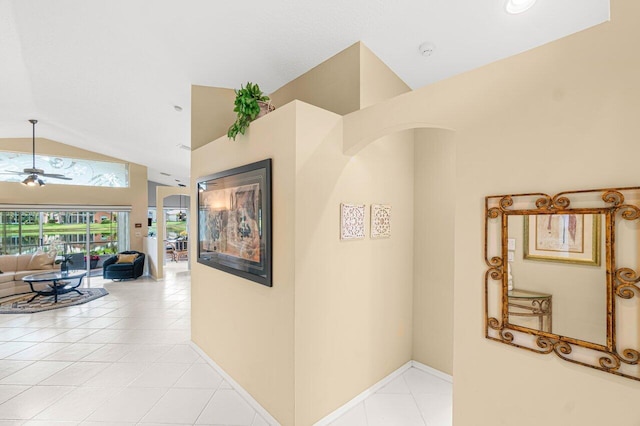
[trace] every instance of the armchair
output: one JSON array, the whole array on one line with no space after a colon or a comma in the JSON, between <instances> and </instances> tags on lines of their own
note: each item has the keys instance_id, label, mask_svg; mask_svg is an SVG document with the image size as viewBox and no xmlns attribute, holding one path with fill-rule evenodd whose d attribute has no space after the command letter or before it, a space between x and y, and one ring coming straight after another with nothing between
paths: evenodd
<instances>
[{"instance_id":1,"label":"armchair","mask_svg":"<svg viewBox=\"0 0 640 426\"><path fill-rule=\"evenodd\" d=\"M145 257L144 253L136 251L124 251L116 255L111 257L104 261L103 266L103 277L107 279L119 280L130 279L136 279L143 274ZM127 255L136 254L137 256L132 263L117 263L119 254Z\"/></svg>"}]
</instances>

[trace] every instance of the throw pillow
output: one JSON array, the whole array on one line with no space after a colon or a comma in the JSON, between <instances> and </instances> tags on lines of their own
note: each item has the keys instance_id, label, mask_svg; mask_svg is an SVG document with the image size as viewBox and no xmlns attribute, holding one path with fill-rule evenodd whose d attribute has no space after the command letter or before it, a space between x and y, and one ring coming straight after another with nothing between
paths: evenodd
<instances>
[{"instance_id":1,"label":"throw pillow","mask_svg":"<svg viewBox=\"0 0 640 426\"><path fill-rule=\"evenodd\" d=\"M27 266L27 270L51 269L54 263L56 254L55 252L47 252L47 253L37 250L33 255Z\"/></svg>"},{"instance_id":2,"label":"throw pillow","mask_svg":"<svg viewBox=\"0 0 640 426\"><path fill-rule=\"evenodd\" d=\"M136 254L118 254L118 259L116 263L133 263L135 259L136 259L138 255Z\"/></svg>"}]
</instances>

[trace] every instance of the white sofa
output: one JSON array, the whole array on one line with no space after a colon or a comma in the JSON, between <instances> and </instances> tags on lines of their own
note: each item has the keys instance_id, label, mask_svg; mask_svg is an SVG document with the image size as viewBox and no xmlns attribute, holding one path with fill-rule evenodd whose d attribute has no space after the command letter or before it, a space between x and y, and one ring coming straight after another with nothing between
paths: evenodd
<instances>
[{"instance_id":1,"label":"white sofa","mask_svg":"<svg viewBox=\"0 0 640 426\"><path fill-rule=\"evenodd\" d=\"M29 292L30 288L28 284L21 279L28 275L47 272L55 269L59 269L59 265L54 265L55 253L43 253L39 252L35 254L9 255L0 255L0 293L0 297L4 297L20 293Z\"/></svg>"}]
</instances>

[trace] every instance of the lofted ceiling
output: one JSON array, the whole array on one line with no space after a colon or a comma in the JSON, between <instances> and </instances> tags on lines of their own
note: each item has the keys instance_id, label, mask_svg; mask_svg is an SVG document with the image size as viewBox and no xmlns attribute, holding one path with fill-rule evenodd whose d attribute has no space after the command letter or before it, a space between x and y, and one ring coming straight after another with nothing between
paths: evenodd
<instances>
[{"instance_id":1,"label":"lofted ceiling","mask_svg":"<svg viewBox=\"0 0 640 426\"><path fill-rule=\"evenodd\" d=\"M503 0L288 0L225 2L206 0L0 0L0 137L31 137L30 117L39 119L38 136L149 166L149 180L176 185L177 179L188 184L190 153L177 145L190 145L190 88L192 84L233 88L248 81L257 82L266 93L273 91L359 40L369 48L413 89L521 52L609 20L609 0L540 0L527 12L517 15L506 14ZM429 58L421 56L417 46L426 41L435 44L435 51ZM180 113L174 109L175 104L184 108Z\"/></svg>"}]
</instances>

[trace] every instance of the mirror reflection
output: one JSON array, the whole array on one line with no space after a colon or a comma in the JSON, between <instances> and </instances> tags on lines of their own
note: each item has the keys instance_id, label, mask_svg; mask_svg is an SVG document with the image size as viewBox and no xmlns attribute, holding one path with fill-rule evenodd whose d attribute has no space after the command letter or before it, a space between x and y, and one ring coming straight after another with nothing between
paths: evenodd
<instances>
[{"instance_id":1,"label":"mirror reflection","mask_svg":"<svg viewBox=\"0 0 640 426\"><path fill-rule=\"evenodd\" d=\"M508 320L510 324L570 337L606 346L607 327L606 322L607 303L606 264L600 260L605 258L603 239L605 218L599 214L541 214L537 215L509 215L508 220L508 271L506 279L509 287Z\"/></svg>"},{"instance_id":2,"label":"mirror reflection","mask_svg":"<svg viewBox=\"0 0 640 426\"><path fill-rule=\"evenodd\" d=\"M541 354L553 354L563 360L620 376L640 381L640 187L564 191L551 196L542 192L485 196L485 228L484 257L487 268L484 275L485 335L488 339Z\"/></svg>"}]
</instances>

